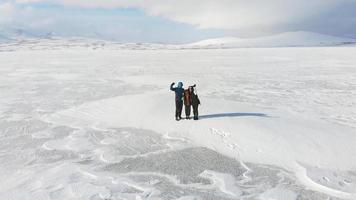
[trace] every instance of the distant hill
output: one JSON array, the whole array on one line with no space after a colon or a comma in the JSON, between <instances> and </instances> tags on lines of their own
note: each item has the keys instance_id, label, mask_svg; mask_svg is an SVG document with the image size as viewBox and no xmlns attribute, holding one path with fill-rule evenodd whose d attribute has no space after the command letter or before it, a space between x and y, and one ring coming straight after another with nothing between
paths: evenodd
<instances>
[{"instance_id":1,"label":"distant hill","mask_svg":"<svg viewBox=\"0 0 356 200\"><path fill-rule=\"evenodd\" d=\"M69 49L67 48L76 49L80 48L99 49L108 49L115 50L119 49L140 50L151 49L149 50L160 49L170 49L174 50L179 49L210 49L233 48L266 47L302 47L325 46L338 46L343 45L352 46L356 46L356 39L338 37L332 36L309 32L288 32L271 36L255 38L244 38L228 37L209 39L194 43L178 45L172 44L142 43L123 43L119 42L94 38L72 37L61 37L52 32L41 35L36 35L20 29L14 30L0 31L0 51L13 51L19 49Z\"/></svg>"},{"instance_id":2,"label":"distant hill","mask_svg":"<svg viewBox=\"0 0 356 200\"><path fill-rule=\"evenodd\" d=\"M28 31L21 29L7 29L5 30L0 30L0 41L15 41L32 39L37 38L37 39L42 38L46 38L47 35L52 33L49 33L44 35L40 35L34 34Z\"/></svg>"},{"instance_id":3,"label":"distant hill","mask_svg":"<svg viewBox=\"0 0 356 200\"><path fill-rule=\"evenodd\" d=\"M288 32L275 35L256 38L247 38L225 37L221 38L209 39L198 42L184 45L188 47L205 48L233 48L256 47L282 47L315 46L331 46L351 44L356 44L356 39L338 37L309 32L298 31L300 32Z\"/></svg>"}]
</instances>

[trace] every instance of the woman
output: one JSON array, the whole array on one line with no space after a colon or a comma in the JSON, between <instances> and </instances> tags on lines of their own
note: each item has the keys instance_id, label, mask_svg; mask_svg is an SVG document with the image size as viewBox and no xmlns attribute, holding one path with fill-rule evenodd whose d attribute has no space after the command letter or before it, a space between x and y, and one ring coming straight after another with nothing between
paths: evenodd
<instances>
[{"instance_id":1,"label":"woman","mask_svg":"<svg viewBox=\"0 0 356 200\"><path fill-rule=\"evenodd\" d=\"M192 103L191 105L191 96L193 90L194 90L193 88L197 85L192 85L194 86L189 86L187 90L184 90L184 103L185 109L186 119L190 119L191 107Z\"/></svg>"}]
</instances>

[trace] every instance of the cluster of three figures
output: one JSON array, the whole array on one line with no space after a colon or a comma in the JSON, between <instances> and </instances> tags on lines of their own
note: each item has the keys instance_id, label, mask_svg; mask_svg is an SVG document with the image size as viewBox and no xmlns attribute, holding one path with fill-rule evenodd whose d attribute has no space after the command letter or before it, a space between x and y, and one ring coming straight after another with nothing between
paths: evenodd
<instances>
[{"instance_id":1,"label":"cluster of three figures","mask_svg":"<svg viewBox=\"0 0 356 200\"><path fill-rule=\"evenodd\" d=\"M199 119L198 111L198 108L200 104L200 101L197 94L195 93L194 89L196 85L189 86L186 90L183 88L183 83L179 82L175 88L174 86L174 82L170 85L170 90L175 92L175 104L176 108L175 117L177 121L181 120L183 118L181 117L183 105L184 102L185 109L186 119L190 119L191 108L193 108L194 121Z\"/></svg>"}]
</instances>

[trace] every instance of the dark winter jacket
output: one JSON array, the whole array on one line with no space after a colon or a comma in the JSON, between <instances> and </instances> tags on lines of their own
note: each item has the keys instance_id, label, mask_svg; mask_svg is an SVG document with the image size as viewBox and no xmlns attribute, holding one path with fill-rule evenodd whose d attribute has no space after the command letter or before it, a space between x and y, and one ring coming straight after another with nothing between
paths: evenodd
<instances>
[{"instance_id":1,"label":"dark winter jacket","mask_svg":"<svg viewBox=\"0 0 356 200\"><path fill-rule=\"evenodd\" d=\"M183 87L173 87L174 84L172 83L170 87L170 90L175 92L175 100L177 101L181 101L183 99L184 89Z\"/></svg>"},{"instance_id":2,"label":"dark winter jacket","mask_svg":"<svg viewBox=\"0 0 356 200\"><path fill-rule=\"evenodd\" d=\"M193 93L189 96L191 97L191 105L196 106L200 104L200 101L197 94Z\"/></svg>"}]
</instances>

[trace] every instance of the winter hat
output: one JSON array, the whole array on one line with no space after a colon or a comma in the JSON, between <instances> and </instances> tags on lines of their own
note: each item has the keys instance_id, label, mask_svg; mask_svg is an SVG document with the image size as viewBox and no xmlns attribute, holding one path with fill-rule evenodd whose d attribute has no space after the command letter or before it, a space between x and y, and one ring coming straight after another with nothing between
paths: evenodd
<instances>
[{"instance_id":1,"label":"winter hat","mask_svg":"<svg viewBox=\"0 0 356 200\"><path fill-rule=\"evenodd\" d=\"M178 85L179 88L182 88L183 87L183 83L181 82L179 82Z\"/></svg>"}]
</instances>

